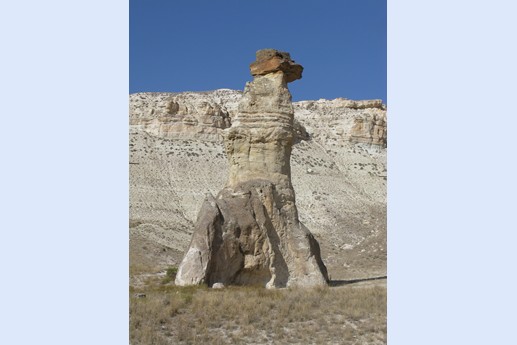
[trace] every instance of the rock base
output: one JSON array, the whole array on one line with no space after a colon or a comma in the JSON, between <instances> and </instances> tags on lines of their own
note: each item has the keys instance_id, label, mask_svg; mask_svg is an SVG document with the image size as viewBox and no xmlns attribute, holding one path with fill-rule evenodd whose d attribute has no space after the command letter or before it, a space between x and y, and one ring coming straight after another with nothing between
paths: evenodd
<instances>
[{"instance_id":1,"label":"rock base","mask_svg":"<svg viewBox=\"0 0 517 345\"><path fill-rule=\"evenodd\" d=\"M268 181L255 180L246 182L235 188L224 188L215 199L209 194L202 206L189 249L179 268L176 280L176 285L189 285L206 284L210 286L221 282L224 286L233 285L256 285L274 288L297 286L315 286L326 285L328 280L327 271L322 261L318 243L304 225L298 221L294 203L285 202L272 183Z\"/></svg>"}]
</instances>

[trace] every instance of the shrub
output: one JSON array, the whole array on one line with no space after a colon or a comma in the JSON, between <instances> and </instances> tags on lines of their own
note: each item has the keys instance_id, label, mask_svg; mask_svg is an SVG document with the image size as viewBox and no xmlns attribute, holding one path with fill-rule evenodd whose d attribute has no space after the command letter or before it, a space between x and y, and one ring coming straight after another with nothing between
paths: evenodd
<instances>
[{"instance_id":1,"label":"shrub","mask_svg":"<svg viewBox=\"0 0 517 345\"><path fill-rule=\"evenodd\" d=\"M162 285L167 284L175 279L177 272L178 269L175 267L170 267L166 270L166 274L162 281Z\"/></svg>"}]
</instances>

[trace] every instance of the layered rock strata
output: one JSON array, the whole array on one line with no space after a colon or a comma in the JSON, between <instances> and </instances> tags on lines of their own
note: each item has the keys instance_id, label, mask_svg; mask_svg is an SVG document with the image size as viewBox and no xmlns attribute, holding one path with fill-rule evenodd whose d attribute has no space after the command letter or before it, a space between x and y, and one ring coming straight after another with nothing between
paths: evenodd
<instances>
[{"instance_id":1,"label":"layered rock strata","mask_svg":"<svg viewBox=\"0 0 517 345\"><path fill-rule=\"evenodd\" d=\"M197 139L202 138L206 140L217 140L219 136L219 130L231 127L231 122L229 111L225 105L209 100L199 100L196 93L185 93L181 94L169 93L140 93L131 95L131 109L130 126L135 129L143 130L153 135L168 138ZM226 95L226 90L219 90L220 95L214 95L221 97Z\"/></svg>"},{"instance_id":2,"label":"layered rock strata","mask_svg":"<svg viewBox=\"0 0 517 345\"><path fill-rule=\"evenodd\" d=\"M188 250L179 267L176 281L176 285L215 284L259 285L268 287L305 286L325 285L328 281L327 270L321 259L319 244L307 228L299 221L294 192L291 182L290 157L294 138L294 111L287 83L301 78L303 67L294 62L287 53L269 49L257 52L257 60L250 65L254 81L247 83L231 127L224 131L224 144L229 163L229 177L225 187L216 197L207 195L197 219L193 236Z\"/></svg>"}]
</instances>

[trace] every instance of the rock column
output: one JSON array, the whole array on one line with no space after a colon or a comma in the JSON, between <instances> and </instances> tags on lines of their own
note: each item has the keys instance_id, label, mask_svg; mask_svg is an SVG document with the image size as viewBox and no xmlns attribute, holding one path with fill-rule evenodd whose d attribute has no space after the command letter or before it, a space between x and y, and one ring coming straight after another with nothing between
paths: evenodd
<instances>
[{"instance_id":1,"label":"rock column","mask_svg":"<svg viewBox=\"0 0 517 345\"><path fill-rule=\"evenodd\" d=\"M216 283L243 285L260 285L268 287L305 286L326 285L328 280L327 271L321 259L319 245L310 232L298 219L294 190L291 183L290 158L294 135L293 126L294 112L287 83L301 78L303 67L293 61L288 53L267 49L256 52L257 60L249 66L254 79L246 85L236 116L230 128L225 131L224 143L230 166L228 183L215 198L208 194L198 217L190 246L178 270L176 285L206 284L210 286Z\"/></svg>"}]
</instances>

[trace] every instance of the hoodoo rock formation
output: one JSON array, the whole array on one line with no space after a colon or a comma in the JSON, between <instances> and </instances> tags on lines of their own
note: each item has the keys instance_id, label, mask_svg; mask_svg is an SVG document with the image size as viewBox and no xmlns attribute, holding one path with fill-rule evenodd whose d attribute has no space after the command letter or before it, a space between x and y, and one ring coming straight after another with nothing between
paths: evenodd
<instances>
[{"instance_id":1,"label":"hoodoo rock formation","mask_svg":"<svg viewBox=\"0 0 517 345\"><path fill-rule=\"evenodd\" d=\"M292 286L314 286L328 284L327 270L321 259L319 244L307 228L299 221L291 179L290 159L294 136L293 120L294 112L287 83L301 78L303 67L291 60L289 54L271 49L257 51L257 60L250 65L251 74L255 77L252 82L247 83L231 127L224 130L224 144L230 167L227 184L215 198L208 194L199 213L190 245L179 267L175 283L179 285L212 284L261 285L269 288Z\"/></svg>"}]
</instances>

